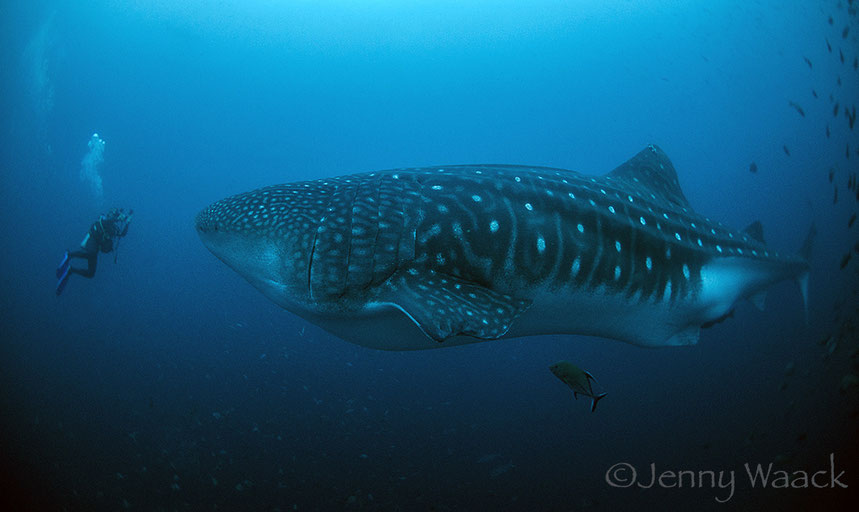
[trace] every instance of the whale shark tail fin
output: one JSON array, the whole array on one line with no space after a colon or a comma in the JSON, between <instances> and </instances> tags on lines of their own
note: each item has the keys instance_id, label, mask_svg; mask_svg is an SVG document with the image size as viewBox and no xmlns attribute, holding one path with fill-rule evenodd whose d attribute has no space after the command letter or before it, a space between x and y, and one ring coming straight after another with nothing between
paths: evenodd
<instances>
[{"instance_id":1,"label":"whale shark tail fin","mask_svg":"<svg viewBox=\"0 0 859 512\"><path fill-rule=\"evenodd\" d=\"M817 233L816 225L812 223L807 234L803 244L800 249L799 254L803 259L810 263L811 258L812 254L812 248L814 239Z\"/></svg>"},{"instance_id":2,"label":"whale shark tail fin","mask_svg":"<svg viewBox=\"0 0 859 512\"><path fill-rule=\"evenodd\" d=\"M813 242L817 233L816 224L812 223L798 254L808 265L804 271L797 276L796 280L802 296L806 323L807 325L809 321L808 296L809 276Z\"/></svg>"}]
</instances>

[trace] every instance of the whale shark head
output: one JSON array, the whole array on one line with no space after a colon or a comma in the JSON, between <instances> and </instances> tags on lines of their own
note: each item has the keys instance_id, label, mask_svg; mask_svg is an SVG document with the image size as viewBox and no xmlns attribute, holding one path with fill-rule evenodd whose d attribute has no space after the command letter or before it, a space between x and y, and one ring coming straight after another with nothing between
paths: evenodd
<instances>
[{"instance_id":1,"label":"whale shark head","mask_svg":"<svg viewBox=\"0 0 859 512\"><path fill-rule=\"evenodd\" d=\"M289 308L295 305L295 299L301 297L306 279L303 280L292 264L301 259L296 253L301 254L301 236L290 236L295 233L286 224L284 214L290 205L282 197L270 190L259 193L255 191L237 195L215 202L199 212L195 219L195 229L207 249L269 298L282 307Z\"/></svg>"},{"instance_id":2,"label":"whale shark head","mask_svg":"<svg viewBox=\"0 0 859 512\"><path fill-rule=\"evenodd\" d=\"M388 279L404 263L414 259L414 213L419 199L416 181L397 174L366 173L327 179L270 186L230 197L211 204L196 216L195 227L204 244L212 253L278 304L287 309L310 309L318 313L326 309L345 310L362 308L368 299L365 292Z\"/></svg>"}]
</instances>

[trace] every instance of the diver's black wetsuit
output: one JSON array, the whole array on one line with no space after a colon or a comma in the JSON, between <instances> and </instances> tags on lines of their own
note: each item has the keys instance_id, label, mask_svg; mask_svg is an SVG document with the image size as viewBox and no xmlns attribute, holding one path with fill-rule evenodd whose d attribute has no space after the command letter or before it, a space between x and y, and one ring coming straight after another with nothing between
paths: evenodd
<instances>
[{"instance_id":1,"label":"diver's black wetsuit","mask_svg":"<svg viewBox=\"0 0 859 512\"><path fill-rule=\"evenodd\" d=\"M69 271L87 278L92 278L95 274L97 264L97 260L99 251L108 253L114 250L114 240L123 237L127 234L129 223L125 222L123 227L120 226L118 221L114 218L108 217L103 217L93 223L81 245L83 249L69 253L69 258L77 258L86 259L88 264L87 269L81 269L70 267Z\"/></svg>"}]
</instances>

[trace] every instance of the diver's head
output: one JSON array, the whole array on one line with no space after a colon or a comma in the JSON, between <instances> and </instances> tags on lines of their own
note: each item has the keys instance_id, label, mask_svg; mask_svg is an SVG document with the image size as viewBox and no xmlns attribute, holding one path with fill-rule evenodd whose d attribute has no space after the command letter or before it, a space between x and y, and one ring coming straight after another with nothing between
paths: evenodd
<instances>
[{"instance_id":1,"label":"diver's head","mask_svg":"<svg viewBox=\"0 0 859 512\"><path fill-rule=\"evenodd\" d=\"M112 220L120 222L125 221L128 217L128 213L122 208L112 208L107 212L106 218Z\"/></svg>"}]
</instances>

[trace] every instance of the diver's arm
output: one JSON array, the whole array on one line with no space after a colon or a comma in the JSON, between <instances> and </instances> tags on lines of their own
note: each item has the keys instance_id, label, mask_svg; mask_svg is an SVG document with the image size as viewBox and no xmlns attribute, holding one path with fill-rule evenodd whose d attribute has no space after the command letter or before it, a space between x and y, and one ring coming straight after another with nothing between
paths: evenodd
<instances>
[{"instance_id":1,"label":"diver's arm","mask_svg":"<svg viewBox=\"0 0 859 512\"><path fill-rule=\"evenodd\" d=\"M118 236L123 237L127 234L133 214L133 210L129 210L129 212L125 220L124 227L122 231Z\"/></svg>"}]
</instances>

